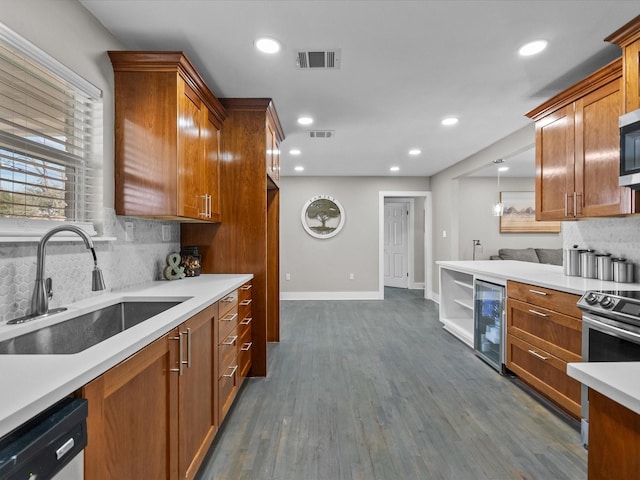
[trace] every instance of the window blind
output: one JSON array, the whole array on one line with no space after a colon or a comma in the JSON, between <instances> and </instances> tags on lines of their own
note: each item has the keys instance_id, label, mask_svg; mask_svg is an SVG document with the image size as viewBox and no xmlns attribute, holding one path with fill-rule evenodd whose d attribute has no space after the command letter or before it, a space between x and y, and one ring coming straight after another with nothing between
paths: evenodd
<instances>
[{"instance_id":1,"label":"window blind","mask_svg":"<svg viewBox=\"0 0 640 480\"><path fill-rule=\"evenodd\" d=\"M102 211L102 95L101 91L0 23L0 217L42 219L76 222L91 222L100 218Z\"/></svg>"}]
</instances>

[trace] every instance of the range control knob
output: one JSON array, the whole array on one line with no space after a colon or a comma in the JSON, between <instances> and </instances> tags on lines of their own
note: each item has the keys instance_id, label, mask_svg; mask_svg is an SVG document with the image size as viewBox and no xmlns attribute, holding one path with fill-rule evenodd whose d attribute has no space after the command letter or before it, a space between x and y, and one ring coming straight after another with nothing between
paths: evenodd
<instances>
[{"instance_id":1,"label":"range control knob","mask_svg":"<svg viewBox=\"0 0 640 480\"><path fill-rule=\"evenodd\" d=\"M597 303L598 301L598 297L594 292L590 292L586 295L585 300L589 305L593 305Z\"/></svg>"},{"instance_id":2,"label":"range control knob","mask_svg":"<svg viewBox=\"0 0 640 480\"><path fill-rule=\"evenodd\" d=\"M601 299L600 304L601 306L606 309L613 307L614 303L615 303L613 299L609 296L605 296Z\"/></svg>"}]
</instances>

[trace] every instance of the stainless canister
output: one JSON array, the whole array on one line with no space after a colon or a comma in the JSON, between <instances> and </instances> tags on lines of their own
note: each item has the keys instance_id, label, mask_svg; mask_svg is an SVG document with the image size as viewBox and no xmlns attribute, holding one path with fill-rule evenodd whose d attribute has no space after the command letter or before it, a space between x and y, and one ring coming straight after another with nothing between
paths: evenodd
<instances>
[{"instance_id":1,"label":"stainless canister","mask_svg":"<svg viewBox=\"0 0 640 480\"><path fill-rule=\"evenodd\" d=\"M627 283L627 266L626 262L624 258L612 258L612 267L613 281L620 283Z\"/></svg>"},{"instance_id":2,"label":"stainless canister","mask_svg":"<svg viewBox=\"0 0 640 480\"><path fill-rule=\"evenodd\" d=\"M634 282L634 278L635 264L632 262L626 262L626 279L627 283L632 283Z\"/></svg>"},{"instance_id":3,"label":"stainless canister","mask_svg":"<svg viewBox=\"0 0 640 480\"><path fill-rule=\"evenodd\" d=\"M580 273L582 277L587 278L597 278L596 255L594 250L587 250L580 253Z\"/></svg>"},{"instance_id":4,"label":"stainless canister","mask_svg":"<svg viewBox=\"0 0 640 480\"><path fill-rule=\"evenodd\" d=\"M611 281L613 277L611 257L610 254L597 254L596 257L596 262L597 278L601 280Z\"/></svg>"},{"instance_id":5,"label":"stainless canister","mask_svg":"<svg viewBox=\"0 0 640 480\"><path fill-rule=\"evenodd\" d=\"M563 261L564 267L564 271L565 275L570 276L581 276L580 265L580 255L584 250L579 249L577 245L573 245L573 247L569 249L564 249L564 257Z\"/></svg>"}]
</instances>

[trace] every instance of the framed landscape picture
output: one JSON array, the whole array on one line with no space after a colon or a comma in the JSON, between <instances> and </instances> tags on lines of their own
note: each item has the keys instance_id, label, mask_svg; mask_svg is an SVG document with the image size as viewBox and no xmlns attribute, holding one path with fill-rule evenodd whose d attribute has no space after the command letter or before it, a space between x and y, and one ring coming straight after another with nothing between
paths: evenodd
<instances>
[{"instance_id":1,"label":"framed landscape picture","mask_svg":"<svg viewBox=\"0 0 640 480\"><path fill-rule=\"evenodd\" d=\"M500 200L504 206L504 210L503 214L500 218L500 233L559 233L561 228L561 222L557 221L535 221L535 192L528 191L526 192L500 192Z\"/></svg>"}]
</instances>

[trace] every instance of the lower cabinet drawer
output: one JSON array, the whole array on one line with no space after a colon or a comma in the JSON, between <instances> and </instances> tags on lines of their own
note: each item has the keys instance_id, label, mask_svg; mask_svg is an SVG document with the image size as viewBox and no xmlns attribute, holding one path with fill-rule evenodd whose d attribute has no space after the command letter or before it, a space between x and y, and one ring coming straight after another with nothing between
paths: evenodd
<instances>
[{"instance_id":1,"label":"lower cabinet drawer","mask_svg":"<svg viewBox=\"0 0 640 480\"><path fill-rule=\"evenodd\" d=\"M251 366L252 345L251 330L250 328L246 328L240 339L238 355L238 362L240 373L241 379L244 379L247 375Z\"/></svg>"},{"instance_id":2,"label":"lower cabinet drawer","mask_svg":"<svg viewBox=\"0 0 640 480\"><path fill-rule=\"evenodd\" d=\"M234 329L229 335L220 342L218 349L218 354L219 364L223 368L231 364L234 364L238 351L238 347L240 344L240 338L237 329ZM225 371L220 371L221 376Z\"/></svg>"},{"instance_id":3,"label":"lower cabinet drawer","mask_svg":"<svg viewBox=\"0 0 640 480\"><path fill-rule=\"evenodd\" d=\"M239 373L237 364L234 364L227 367L221 374L219 379L218 388L220 411L220 421L222 421L228 412L235 398L238 388Z\"/></svg>"},{"instance_id":4,"label":"lower cabinet drawer","mask_svg":"<svg viewBox=\"0 0 640 480\"><path fill-rule=\"evenodd\" d=\"M566 374L567 363L545 351L515 336L507 334L507 368L516 374L520 379L551 400L576 418L580 417L581 384Z\"/></svg>"}]
</instances>

